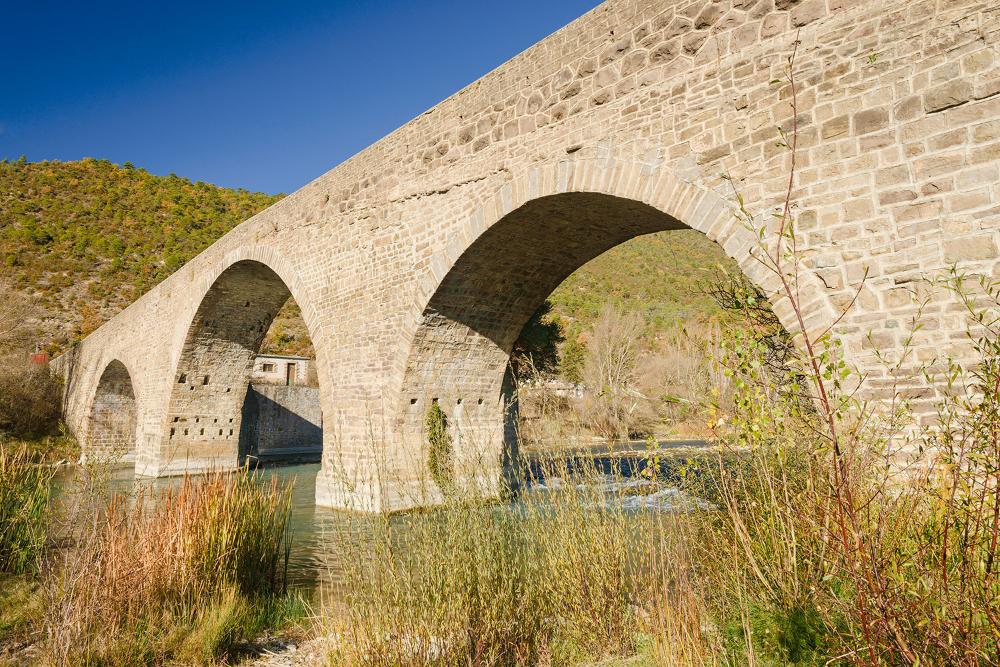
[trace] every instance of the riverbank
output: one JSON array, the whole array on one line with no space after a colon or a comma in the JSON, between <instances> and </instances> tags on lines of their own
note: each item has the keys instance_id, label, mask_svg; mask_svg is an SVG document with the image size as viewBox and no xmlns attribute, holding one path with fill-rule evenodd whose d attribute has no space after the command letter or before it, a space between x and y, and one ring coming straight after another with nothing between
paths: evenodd
<instances>
[{"instance_id":1,"label":"riverbank","mask_svg":"<svg viewBox=\"0 0 1000 667\"><path fill-rule=\"evenodd\" d=\"M319 466L269 467L227 478L241 486L240 475L272 498L286 497L284 520L289 538L284 549L272 550L284 564L281 577L290 592L311 601L312 611L274 619L272 629L258 636L237 635L223 641L223 655L244 663L256 654L276 654L262 659L283 662L316 659L318 650L310 637L328 635L332 627L352 626L351 636L356 636L357 608L388 603L385 599L358 599L359 591L373 590L371 577L382 578L389 568L400 566L410 583L454 570L458 562L448 558L486 560L501 572L519 572L512 584L523 593L538 583L587 576L570 563L541 558L533 575L518 570L516 564L530 562L529 553L571 553L570 545L590 546L592 570L604 538L597 526L616 527L607 534L617 534L613 556L604 545L607 564L630 552L633 531L655 512L674 512L677 497L664 498L658 509L628 505L638 495L619 473L607 474L597 468L551 461L544 483L537 479L525 484L526 491L510 503L462 502L429 512L381 517L352 515L315 508L312 482ZM11 664L52 661L53 613L81 614L84 627L91 622L88 609L108 591L132 588L137 582L106 558L112 553L134 564L125 570L145 573L143 578L162 579L160 566L192 557L153 546L149 535L168 530L161 517L193 515L180 500L206 484L218 486L220 477L134 481L129 470L100 470L109 476L96 480L84 466L59 469L51 487L57 491L49 508L56 519L47 552L39 559L38 576L18 579L26 595L0 601L4 614L17 606L35 609L18 623L0 628L5 658ZM260 522L250 517L231 527L207 527L195 535L241 535ZM568 594L547 584L535 588L549 614ZM195 615L201 626L220 611L213 593L205 602L210 606ZM460 591L483 590L481 585L446 586L461 599L452 599L449 606L469 604ZM245 564L227 562L221 569L240 580ZM89 591L82 599L62 588L66 580ZM93 642L85 636L62 647L70 655L83 656L73 642ZM183 640L179 648L160 647L153 654L184 655ZM634 589L634 581L621 588L614 598L625 601ZM588 540L577 534L581 527L593 523ZM233 619L222 624L233 629L250 626ZM232 560L231 549L208 549ZM186 620L168 632L186 634ZM247 512L234 509L219 515L239 517ZM384 560L382 555L391 552L404 561ZM649 489L645 496L657 501L657 489ZM153 601L170 587L149 593ZM411 617L412 608L400 611L400 618ZM436 637L440 629L432 624L427 631ZM127 606L145 604L133 597ZM410 601L418 609L426 606L422 601ZM447 551L432 548L448 542ZM519 600L510 599L511 608L518 608ZM125 528L127 539L114 526ZM274 634L286 621L292 624ZM492 551L479 550L486 543Z\"/></svg>"},{"instance_id":2,"label":"riverbank","mask_svg":"<svg viewBox=\"0 0 1000 667\"><path fill-rule=\"evenodd\" d=\"M306 615L305 601L287 586L289 490L275 482L268 484L247 470L182 479L177 487L159 490L139 488L130 493L109 492L101 468L77 468L75 479L63 480L59 495L52 499L56 471L23 447L0 452L0 522L5 527L0 543L0 564L7 580L0 601L0 645L14 663L127 665L172 662L196 663L239 655L243 644L270 631L283 629Z\"/></svg>"}]
</instances>

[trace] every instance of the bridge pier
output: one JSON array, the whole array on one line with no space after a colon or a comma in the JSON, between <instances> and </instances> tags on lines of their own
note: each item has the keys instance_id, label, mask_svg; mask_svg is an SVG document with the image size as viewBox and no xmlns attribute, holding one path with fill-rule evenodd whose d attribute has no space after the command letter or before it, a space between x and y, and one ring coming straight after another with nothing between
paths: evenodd
<instances>
[{"instance_id":1,"label":"bridge pier","mask_svg":"<svg viewBox=\"0 0 1000 667\"><path fill-rule=\"evenodd\" d=\"M359 436L351 438L335 427L326 433L322 463L316 485L316 505L358 511L400 511L439 504L445 500L446 494L457 494L463 497L496 498L504 494L510 483L517 447L509 404L505 398L490 403L474 401L469 406L450 392L441 392L440 396L405 401L405 413L386 420L369 417L359 428ZM425 426L427 410L434 402L443 408L449 437L446 471L442 476L436 476L430 464L431 453ZM355 419L345 419L339 424L356 423Z\"/></svg>"}]
</instances>

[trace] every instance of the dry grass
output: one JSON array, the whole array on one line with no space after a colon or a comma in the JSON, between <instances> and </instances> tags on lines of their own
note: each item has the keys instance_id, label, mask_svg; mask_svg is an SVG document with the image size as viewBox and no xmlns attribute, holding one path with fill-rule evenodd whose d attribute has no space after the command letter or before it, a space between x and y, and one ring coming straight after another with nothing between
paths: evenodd
<instances>
[{"instance_id":1,"label":"dry grass","mask_svg":"<svg viewBox=\"0 0 1000 667\"><path fill-rule=\"evenodd\" d=\"M564 480L557 490L529 492L508 507L467 498L431 512L415 514L401 524L384 517L357 517L329 539L339 546L338 561L343 564L344 609L327 620L337 640L331 664L373 667L478 665L485 666L572 665L627 658L641 651L648 653L649 636L660 631L654 618L665 625L664 632L679 627L657 614L657 600L671 597L664 589L679 579L674 561L659 557L676 516L627 510L620 492L608 492L604 477L590 466L572 471L553 461L546 472L551 484ZM692 654L701 651L698 633L687 624L683 644ZM663 655L672 655L677 636L659 641Z\"/></svg>"},{"instance_id":2,"label":"dry grass","mask_svg":"<svg viewBox=\"0 0 1000 667\"><path fill-rule=\"evenodd\" d=\"M57 555L44 582L49 599L44 618L46 656L53 664L159 664L166 661L200 663L215 660L274 621L290 604L284 597L288 542L287 525L291 493L274 482L264 485L256 475L244 471L236 473L215 473L202 478L185 478L179 490L114 499L77 534L77 544Z\"/></svg>"}]
</instances>

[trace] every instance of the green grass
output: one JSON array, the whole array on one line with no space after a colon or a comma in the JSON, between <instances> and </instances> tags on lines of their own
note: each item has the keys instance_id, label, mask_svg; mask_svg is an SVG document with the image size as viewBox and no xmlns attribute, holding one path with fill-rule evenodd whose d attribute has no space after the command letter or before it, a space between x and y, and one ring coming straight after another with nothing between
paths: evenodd
<instances>
[{"instance_id":1,"label":"green grass","mask_svg":"<svg viewBox=\"0 0 1000 667\"><path fill-rule=\"evenodd\" d=\"M43 465L22 445L0 444L0 572L16 574L30 574L36 572L47 535L49 496L54 469Z\"/></svg>"},{"instance_id":2,"label":"green grass","mask_svg":"<svg viewBox=\"0 0 1000 667\"><path fill-rule=\"evenodd\" d=\"M0 575L0 648L26 638L36 629L43 615L45 602L44 594L37 580L29 576L9 575Z\"/></svg>"}]
</instances>

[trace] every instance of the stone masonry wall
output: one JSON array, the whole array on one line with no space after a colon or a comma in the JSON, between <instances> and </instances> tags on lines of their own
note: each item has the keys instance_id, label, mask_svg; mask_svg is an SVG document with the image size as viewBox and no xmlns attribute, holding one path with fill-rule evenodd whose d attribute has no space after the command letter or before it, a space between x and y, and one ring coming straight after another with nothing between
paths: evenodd
<instances>
[{"instance_id":1,"label":"stone masonry wall","mask_svg":"<svg viewBox=\"0 0 1000 667\"><path fill-rule=\"evenodd\" d=\"M961 307L948 292L926 282L957 264L961 270L999 276L997 257L1000 198L1000 8L987 0L610 0L272 207L238 227L93 334L59 363L68 376L66 416L79 433L103 370L116 358L131 370L136 389L139 464L151 474L163 473L174 393L190 350L192 323L211 312L213 284L230 268L245 262L263 263L297 300L314 343L324 418L324 468L317 485L318 503L365 509L391 509L434 501L425 484L424 447L416 424L427 399L453 394L443 405L457 427L488 441L478 448L495 461L503 409L494 391L512 320L491 320L496 304L462 307L470 294L503 296L505 280L521 295L514 311L525 313L538 292L518 288L516 266L500 266L531 256L533 274L551 279L602 245L588 245L598 204L607 227L599 236L604 244L650 228L692 227L717 240L763 290L774 295L774 279L751 257L755 239L733 219L734 186L760 221L766 221L788 186L789 152L778 144L778 128L791 129L791 87L782 83L796 37L798 168L793 190L804 269L800 285L808 328L817 332L832 324L849 360L870 376L875 399L900 390L918 409L929 410L935 389L924 384L913 366L945 355L970 362ZM924 322L907 365L892 374L875 356L875 347L896 354L922 301ZM207 360L228 339L220 329L202 340ZM502 253L483 253L495 224L503 232ZM774 309L788 328L798 326L786 302L775 298ZM636 205L649 207L648 224L631 224ZM549 259L528 252L541 246L563 250ZM207 460L227 462L235 451L218 449ZM226 282L234 295L251 282ZM549 197L572 195L553 210ZM857 303L842 319L837 316L857 295ZM198 460L199 442L186 450ZM489 466L476 475L497 477Z\"/></svg>"},{"instance_id":2,"label":"stone masonry wall","mask_svg":"<svg viewBox=\"0 0 1000 667\"><path fill-rule=\"evenodd\" d=\"M244 409L244 429L247 429L247 451L258 458L266 460L286 459L292 457L318 456L322 450L322 416L318 389L305 386L284 386L264 384L251 384Z\"/></svg>"},{"instance_id":3,"label":"stone masonry wall","mask_svg":"<svg viewBox=\"0 0 1000 667\"><path fill-rule=\"evenodd\" d=\"M136 402L132 382L126 367L116 362L109 365L101 377L92 404L87 427L86 439L89 446L87 454L97 452L104 456L129 459L135 456L134 443L136 427Z\"/></svg>"}]
</instances>

